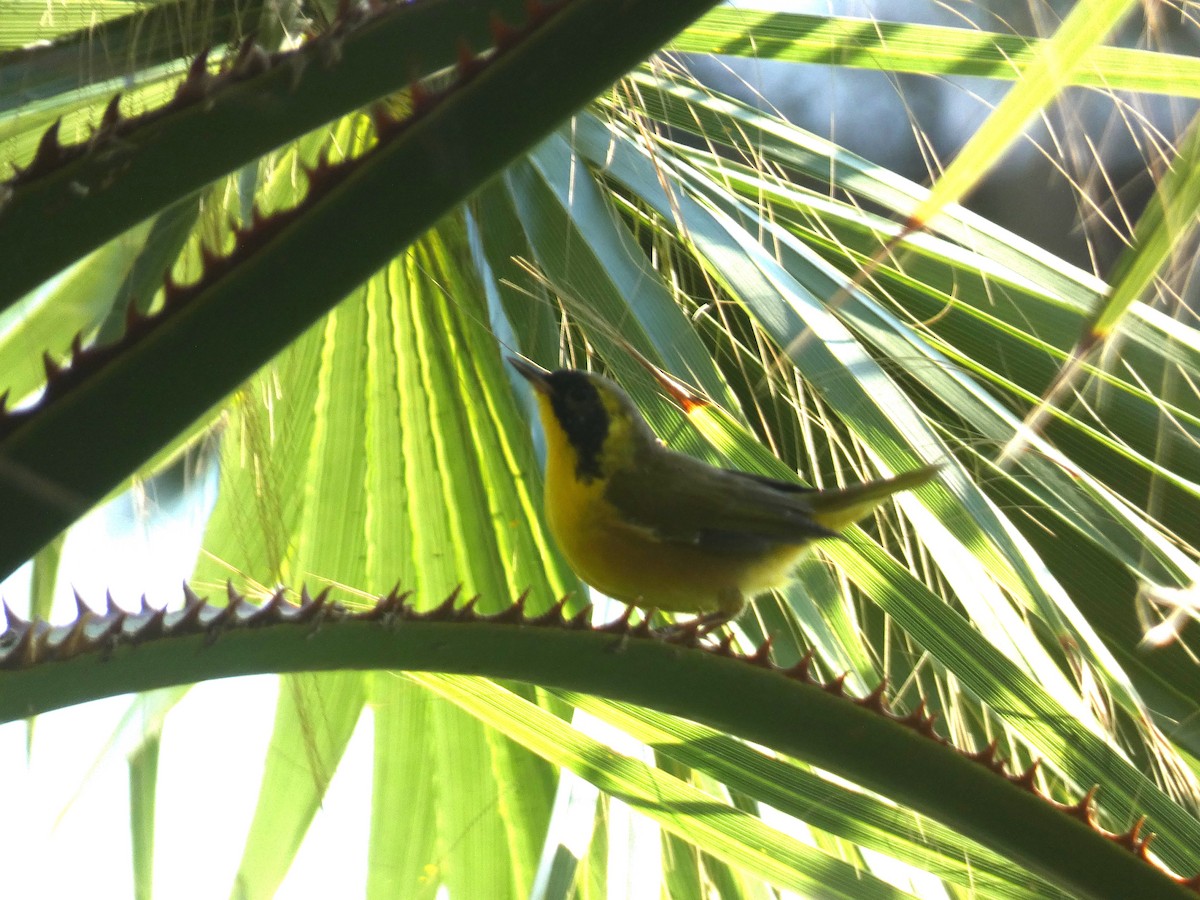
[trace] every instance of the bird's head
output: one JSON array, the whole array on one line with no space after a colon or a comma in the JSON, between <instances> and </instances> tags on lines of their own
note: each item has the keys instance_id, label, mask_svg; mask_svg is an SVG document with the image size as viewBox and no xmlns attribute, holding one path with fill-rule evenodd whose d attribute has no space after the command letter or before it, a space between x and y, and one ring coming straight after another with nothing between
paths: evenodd
<instances>
[{"instance_id":1,"label":"bird's head","mask_svg":"<svg viewBox=\"0 0 1200 900\"><path fill-rule=\"evenodd\" d=\"M654 444L657 440L639 411L622 389L609 379L595 373L572 369L549 371L522 359L510 357L510 362L531 384L536 392L542 421L552 450L556 440L573 451L576 477L584 481L606 477L614 467L625 463L646 444Z\"/></svg>"}]
</instances>

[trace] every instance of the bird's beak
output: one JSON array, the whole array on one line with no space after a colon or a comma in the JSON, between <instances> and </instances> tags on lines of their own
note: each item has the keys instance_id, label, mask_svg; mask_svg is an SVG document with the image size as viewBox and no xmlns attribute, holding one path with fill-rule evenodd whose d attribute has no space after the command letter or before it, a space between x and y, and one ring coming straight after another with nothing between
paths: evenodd
<instances>
[{"instance_id":1,"label":"bird's beak","mask_svg":"<svg viewBox=\"0 0 1200 900\"><path fill-rule=\"evenodd\" d=\"M509 355L508 360L519 373L530 382L534 389L542 393L548 393L550 388L546 378L552 373L540 366L527 360Z\"/></svg>"}]
</instances>

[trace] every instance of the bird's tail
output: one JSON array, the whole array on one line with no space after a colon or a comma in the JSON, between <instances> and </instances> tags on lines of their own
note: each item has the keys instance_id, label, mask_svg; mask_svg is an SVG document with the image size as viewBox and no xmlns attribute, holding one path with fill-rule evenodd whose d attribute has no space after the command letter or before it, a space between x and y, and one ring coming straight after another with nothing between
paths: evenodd
<instances>
[{"instance_id":1,"label":"bird's tail","mask_svg":"<svg viewBox=\"0 0 1200 900\"><path fill-rule=\"evenodd\" d=\"M929 465L908 471L891 478L872 481L851 486L817 491L805 498L810 503L813 519L822 527L835 531L839 531L865 517L893 494L921 486L935 477L941 467L937 465Z\"/></svg>"}]
</instances>

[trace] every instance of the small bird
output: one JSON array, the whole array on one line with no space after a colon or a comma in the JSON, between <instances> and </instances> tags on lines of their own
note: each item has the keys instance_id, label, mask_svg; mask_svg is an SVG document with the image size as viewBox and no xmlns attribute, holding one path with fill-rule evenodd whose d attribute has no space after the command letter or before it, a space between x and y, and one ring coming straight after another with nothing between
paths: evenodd
<instances>
[{"instance_id":1,"label":"small bird","mask_svg":"<svg viewBox=\"0 0 1200 900\"><path fill-rule=\"evenodd\" d=\"M572 569L589 585L616 599L638 607L698 614L710 628L737 617L749 598L786 582L797 560L812 541L838 536L839 530L863 518L894 493L922 485L934 477L939 466L924 466L891 478L825 491L714 466L663 446L626 393L603 375L570 369L551 372L520 358L508 357L513 367L533 385L546 438L545 507L549 528Z\"/></svg>"}]
</instances>

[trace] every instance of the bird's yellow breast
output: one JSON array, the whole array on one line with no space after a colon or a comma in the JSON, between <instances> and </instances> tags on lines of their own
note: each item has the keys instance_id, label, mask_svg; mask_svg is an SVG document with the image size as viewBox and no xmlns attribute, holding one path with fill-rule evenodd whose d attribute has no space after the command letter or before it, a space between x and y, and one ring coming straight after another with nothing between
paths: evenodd
<instances>
[{"instance_id":1,"label":"bird's yellow breast","mask_svg":"<svg viewBox=\"0 0 1200 900\"><path fill-rule=\"evenodd\" d=\"M661 540L651 532L627 521L605 497L606 477L584 479L577 476L577 453L548 407L548 400L539 395L547 441L545 504L549 528L571 567L585 582L614 598L630 604L678 612L738 612L747 597L786 581L793 565L805 548L801 545L782 545L767 553L715 553L687 543ZM622 449L631 449L619 434L610 434L601 461L604 473L634 462L622 456ZM615 418L610 426L618 429L625 423Z\"/></svg>"}]
</instances>

